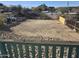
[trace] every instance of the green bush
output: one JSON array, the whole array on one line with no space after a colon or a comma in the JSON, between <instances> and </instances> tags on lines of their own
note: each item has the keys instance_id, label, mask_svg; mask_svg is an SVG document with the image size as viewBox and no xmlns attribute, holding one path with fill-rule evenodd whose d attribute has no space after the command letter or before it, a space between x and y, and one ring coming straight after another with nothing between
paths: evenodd
<instances>
[{"instance_id":1,"label":"green bush","mask_svg":"<svg viewBox=\"0 0 79 59\"><path fill-rule=\"evenodd\" d=\"M4 24L6 16L5 18L5 15L1 14L0 14L0 26L2 26Z\"/></svg>"},{"instance_id":2,"label":"green bush","mask_svg":"<svg viewBox=\"0 0 79 59\"><path fill-rule=\"evenodd\" d=\"M4 16L0 16L0 25L1 27L4 23Z\"/></svg>"}]
</instances>

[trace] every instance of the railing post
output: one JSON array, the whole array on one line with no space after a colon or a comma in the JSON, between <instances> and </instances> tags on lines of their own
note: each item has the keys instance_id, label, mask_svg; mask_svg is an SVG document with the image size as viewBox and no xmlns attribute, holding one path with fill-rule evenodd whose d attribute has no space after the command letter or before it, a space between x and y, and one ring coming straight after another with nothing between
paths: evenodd
<instances>
[{"instance_id":1,"label":"railing post","mask_svg":"<svg viewBox=\"0 0 79 59\"><path fill-rule=\"evenodd\" d=\"M39 58L42 58L41 46L40 44L38 47L38 54Z\"/></svg>"},{"instance_id":2,"label":"railing post","mask_svg":"<svg viewBox=\"0 0 79 59\"><path fill-rule=\"evenodd\" d=\"M56 46L54 44L53 49L53 56L51 57L56 58Z\"/></svg>"},{"instance_id":3,"label":"railing post","mask_svg":"<svg viewBox=\"0 0 79 59\"><path fill-rule=\"evenodd\" d=\"M1 53L0 57L4 58L8 57L6 49L5 44L4 42L0 42L0 49Z\"/></svg>"},{"instance_id":4,"label":"railing post","mask_svg":"<svg viewBox=\"0 0 79 59\"><path fill-rule=\"evenodd\" d=\"M33 59L35 56L35 48L33 44L32 46L32 53Z\"/></svg>"},{"instance_id":5,"label":"railing post","mask_svg":"<svg viewBox=\"0 0 79 59\"><path fill-rule=\"evenodd\" d=\"M64 52L64 46L61 46L60 58L63 58Z\"/></svg>"},{"instance_id":6,"label":"railing post","mask_svg":"<svg viewBox=\"0 0 79 59\"><path fill-rule=\"evenodd\" d=\"M72 54L72 46L69 46L68 57L69 58L71 58Z\"/></svg>"},{"instance_id":7,"label":"railing post","mask_svg":"<svg viewBox=\"0 0 79 59\"><path fill-rule=\"evenodd\" d=\"M76 49L76 58L79 58L79 46L77 46Z\"/></svg>"},{"instance_id":8,"label":"railing post","mask_svg":"<svg viewBox=\"0 0 79 59\"><path fill-rule=\"evenodd\" d=\"M45 46L45 57L48 58L48 46Z\"/></svg>"}]
</instances>

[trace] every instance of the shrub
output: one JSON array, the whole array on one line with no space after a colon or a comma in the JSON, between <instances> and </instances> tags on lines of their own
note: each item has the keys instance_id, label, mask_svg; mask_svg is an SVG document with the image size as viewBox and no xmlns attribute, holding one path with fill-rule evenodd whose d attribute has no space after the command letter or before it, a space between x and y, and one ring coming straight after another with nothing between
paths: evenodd
<instances>
[{"instance_id":1,"label":"shrub","mask_svg":"<svg viewBox=\"0 0 79 59\"><path fill-rule=\"evenodd\" d=\"M4 23L4 16L0 16L0 25L1 27Z\"/></svg>"}]
</instances>

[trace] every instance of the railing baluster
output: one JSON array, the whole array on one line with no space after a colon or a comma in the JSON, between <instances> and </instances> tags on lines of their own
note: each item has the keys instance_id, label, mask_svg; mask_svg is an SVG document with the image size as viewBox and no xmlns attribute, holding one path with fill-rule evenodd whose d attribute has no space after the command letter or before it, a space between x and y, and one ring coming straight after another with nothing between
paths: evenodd
<instances>
[{"instance_id":1,"label":"railing baluster","mask_svg":"<svg viewBox=\"0 0 79 59\"><path fill-rule=\"evenodd\" d=\"M54 44L53 49L53 58L56 58L56 46Z\"/></svg>"},{"instance_id":2,"label":"railing baluster","mask_svg":"<svg viewBox=\"0 0 79 59\"><path fill-rule=\"evenodd\" d=\"M18 56L18 53L16 43L13 43L13 47L15 58L19 57Z\"/></svg>"},{"instance_id":3,"label":"railing baluster","mask_svg":"<svg viewBox=\"0 0 79 59\"><path fill-rule=\"evenodd\" d=\"M48 57L51 58L52 58L53 53L52 49L54 48L51 46L49 46L48 53Z\"/></svg>"},{"instance_id":4,"label":"railing baluster","mask_svg":"<svg viewBox=\"0 0 79 59\"><path fill-rule=\"evenodd\" d=\"M61 46L56 46L56 58L60 58L60 49L61 51L60 47Z\"/></svg>"},{"instance_id":5,"label":"railing baluster","mask_svg":"<svg viewBox=\"0 0 79 59\"><path fill-rule=\"evenodd\" d=\"M19 44L16 44L17 48L18 58L20 58L20 55Z\"/></svg>"},{"instance_id":6,"label":"railing baluster","mask_svg":"<svg viewBox=\"0 0 79 59\"><path fill-rule=\"evenodd\" d=\"M7 47L9 45L5 44L6 49L8 57L10 57L9 51Z\"/></svg>"},{"instance_id":7,"label":"railing baluster","mask_svg":"<svg viewBox=\"0 0 79 59\"><path fill-rule=\"evenodd\" d=\"M73 47L72 54L72 58L75 58L76 56L76 47Z\"/></svg>"},{"instance_id":8,"label":"railing baluster","mask_svg":"<svg viewBox=\"0 0 79 59\"><path fill-rule=\"evenodd\" d=\"M1 53L1 49L0 52L0 58L2 58Z\"/></svg>"},{"instance_id":9,"label":"railing baluster","mask_svg":"<svg viewBox=\"0 0 79 59\"><path fill-rule=\"evenodd\" d=\"M33 46L29 45L29 57L32 58L33 58L32 51L32 47Z\"/></svg>"},{"instance_id":10,"label":"railing baluster","mask_svg":"<svg viewBox=\"0 0 79 59\"><path fill-rule=\"evenodd\" d=\"M19 45L20 57L23 58L23 53L22 44L20 43Z\"/></svg>"},{"instance_id":11,"label":"railing baluster","mask_svg":"<svg viewBox=\"0 0 79 59\"><path fill-rule=\"evenodd\" d=\"M24 43L22 46L23 52L23 56L25 59L26 55L26 51Z\"/></svg>"},{"instance_id":12,"label":"railing baluster","mask_svg":"<svg viewBox=\"0 0 79 59\"><path fill-rule=\"evenodd\" d=\"M69 48L70 47L64 47L64 51L63 58L68 58Z\"/></svg>"},{"instance_id":13,"label":"railing baluster","mask_svg":"<svg viewBox=\"0 0 79 59\"><path fill-rule=\"evenodd\" d=\"M41 53L43 59L44 57L45 59L45 54L46 56L45 51L45 46L41 46L41 49L42 53L41 51L42 55Z\"/></svg>"},{"instance_id":14,"label":"railing baluster","mask_svg":"<svg viewBox=\"0 0 79 59\"><path fill-rule=\"evenodd\" d=\"M12 58L13 57L11 49L11 43L8 43L7 41L7 47L9 55L10 55L9 58Z\"/></svg>"},{"instance_id":15,"label":"railing baluster","mask_svg":"<svg viewBox=\"0 0 79 59\"><path fill-rule=\"evenodd\" d=\"M25 44L25 48L26 52L24 53L26 53L26 57L29 58L29 49L28 44Z\"/></svg>"},{"instance_id":16,"label":"railing baluster","mask_svg":"<svg viewBox=\"0 0 79 59\"><path fill-rule=\"evenodd\" d=\"M14 50L13 43L11 45L11 49L13 58L15 58L15 54Z\"/></svg>"},{"instance_id":17,"label":"railing baluster","mask_svg":"<svg viewBox=\"0 0 79 59\"><path fill-rule=\"evenodd\" d=\"M38 46L35 46L35 58L38 58Z\"/></svg>"}]
</instances>

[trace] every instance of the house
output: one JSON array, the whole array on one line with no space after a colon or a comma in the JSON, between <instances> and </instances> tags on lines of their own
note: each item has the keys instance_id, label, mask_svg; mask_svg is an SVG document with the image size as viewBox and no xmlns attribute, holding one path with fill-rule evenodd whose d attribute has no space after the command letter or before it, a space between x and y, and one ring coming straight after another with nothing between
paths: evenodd
<instances>
[{"instance_id":1,"label":"house","mask_svg":"<svg viewBox=\"0 0 79 59\"><path fill-rule=\"evenodd\" d=\"M41 11L44 13L49 13L49 11Z\"/></svg>"}]
</instances>

